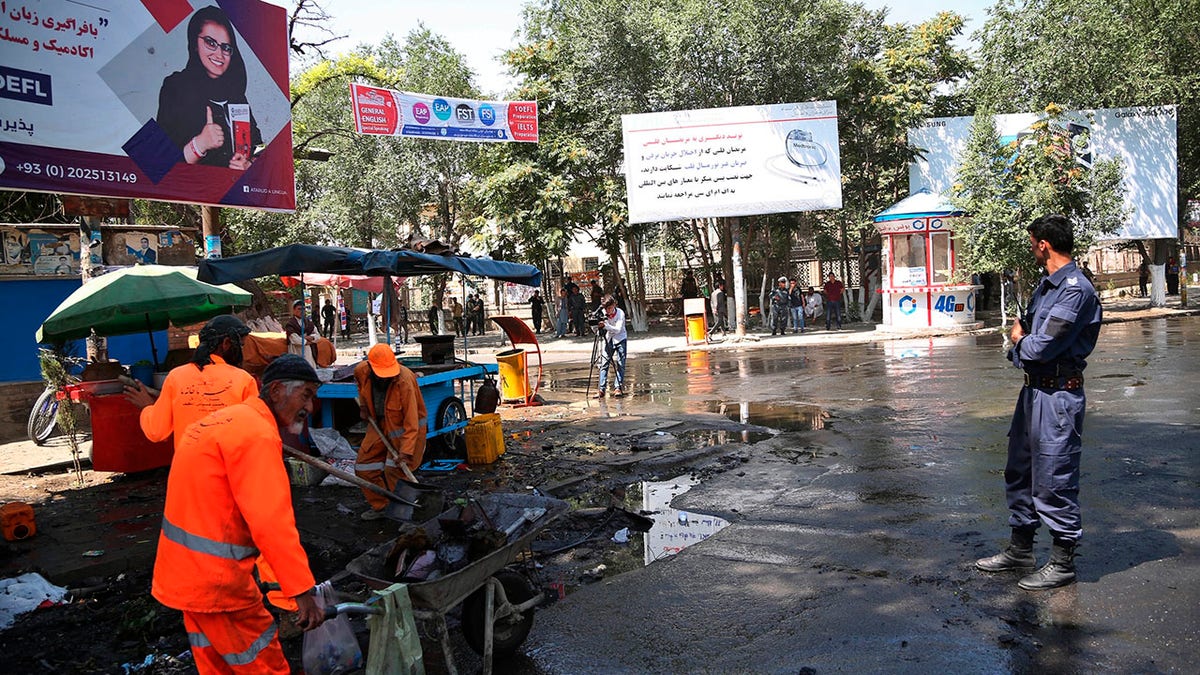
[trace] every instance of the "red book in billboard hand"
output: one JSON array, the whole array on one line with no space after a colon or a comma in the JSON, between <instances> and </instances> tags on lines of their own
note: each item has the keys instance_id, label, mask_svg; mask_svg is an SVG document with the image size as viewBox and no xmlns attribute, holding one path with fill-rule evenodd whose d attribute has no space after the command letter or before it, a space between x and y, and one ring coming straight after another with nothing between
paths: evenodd
<instances>
[{"instance_id":1,"label":"red book in billboard hand","mask_svg":"<svg viewBox=\"0 0 1200 675\"><path fill-rule=\"evenodd\" d=\"M228 104L229 121L232 128L233 148L233 153L249 157L251 153L252 142L250 108L249 104Z\"/></svg>"}]
</instances>

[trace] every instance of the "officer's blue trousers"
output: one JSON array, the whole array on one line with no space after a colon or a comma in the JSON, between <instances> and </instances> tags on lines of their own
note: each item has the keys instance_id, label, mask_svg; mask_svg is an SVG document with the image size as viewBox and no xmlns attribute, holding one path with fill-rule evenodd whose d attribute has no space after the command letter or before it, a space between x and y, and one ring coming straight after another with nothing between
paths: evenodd
<instances>
[{"instance_id":1,"label":"officer's blue trousers","mask_svg":"<svg viewBox=\"0 0 1200 675\"><path fill-rule=\"evenodd\" d=\"M1086 401L1083 390L1050 390L1024 386L1019 394L1009 433L1008 458L1005 473L1007 503L1010 511L1009 525L1014 528L1036 529L1044 521L1054 538L1076 542L1081 535L1079 492L1081 440Z\"/></svg>"}]
</instances>

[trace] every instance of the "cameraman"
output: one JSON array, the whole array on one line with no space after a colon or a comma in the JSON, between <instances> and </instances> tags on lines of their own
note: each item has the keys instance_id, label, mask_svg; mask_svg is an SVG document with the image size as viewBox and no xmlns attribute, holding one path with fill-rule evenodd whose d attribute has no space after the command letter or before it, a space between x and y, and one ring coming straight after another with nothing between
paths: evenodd
<instances>
[{"instance_id":1,"label":"cameraman","mask_svg":"<svg viewBox=\"0 0 1200 675\"><path fill-rule=\"evenodd\" d=\"M596 330L604 332L604 349L599 366L598 399L605 396L608 370L611 365L615 366L615 381L614 396L619 398L625 395L623 386L627 347L627 336L624 311L619 308L614 298L610 295L604 295L600 308L591 316L596 322Z\"/></svg>"}]
</instances>

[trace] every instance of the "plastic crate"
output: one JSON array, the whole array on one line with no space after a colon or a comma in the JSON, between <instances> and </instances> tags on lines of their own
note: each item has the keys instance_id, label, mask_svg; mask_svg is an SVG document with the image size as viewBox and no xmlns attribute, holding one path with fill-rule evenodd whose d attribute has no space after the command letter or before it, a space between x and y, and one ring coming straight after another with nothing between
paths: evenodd
<instances>
[{"instance_id":1,"label":"plastic crate","mask_svg":"<svg viewBox=\"0 0 1200 675\"><path fill-rule=\"evenodd\" d=\"M469 420L466 429L467 461L472 464L489 464L494 462L505 452L503 432L499 413L476 415Z\"/></svg>"},{"instance_id":2,"label":"plastic crate","mask_svg":"<svg viewBox=\"0 0 1200 675\"><path fill-rule=\"evenodd\" d=\"M297 486L314 486L321 483L328 473L322 469L292 457L286 457L285 462L289 479L291 484Z\"/></svg>"}]
</instances>

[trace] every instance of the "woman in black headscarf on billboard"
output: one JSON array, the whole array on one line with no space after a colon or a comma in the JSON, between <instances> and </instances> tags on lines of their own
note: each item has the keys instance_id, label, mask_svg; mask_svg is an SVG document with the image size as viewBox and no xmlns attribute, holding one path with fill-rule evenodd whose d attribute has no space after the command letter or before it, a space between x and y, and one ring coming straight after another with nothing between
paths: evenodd
<instances>
[{"instance_id":1,"label":"woman in black headscarf on billboard","mask_svg":"<svg viewBox=\"0 0 1200 675\"><path fill-rule=\"evenodd\" d=\"M195 11L187 27L188 61L184 69L165 78L160 91L157 122L181 150L186 162L244 170L250 166L254 148L262 142L260 132L250 112L246 96L247 74L232 25L222 10L212 5Z\"/></svg>"}]
</instances>

